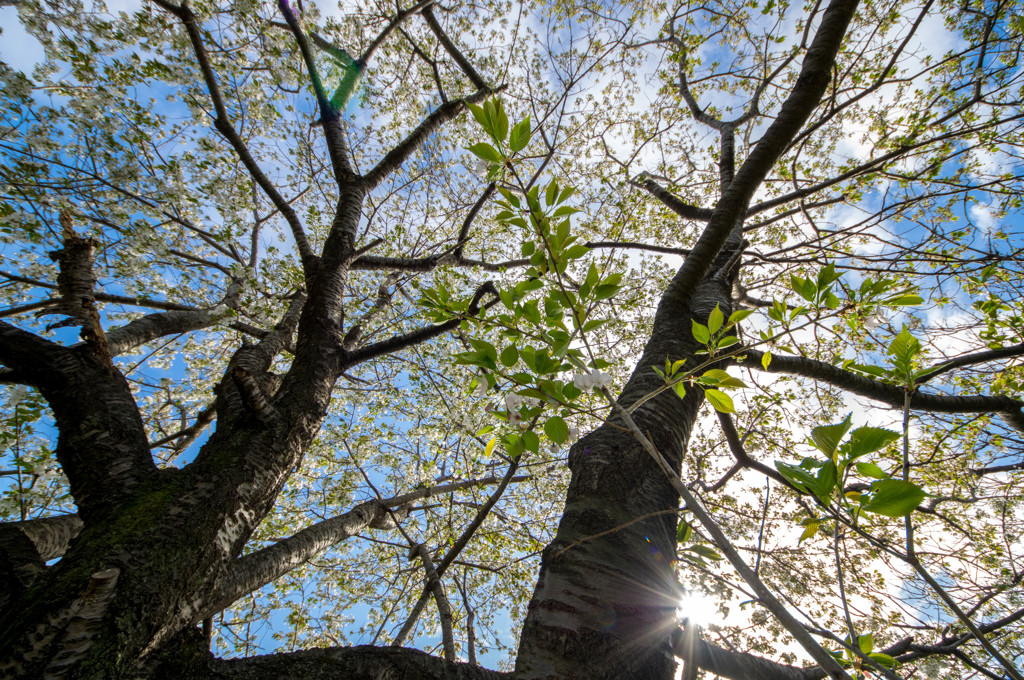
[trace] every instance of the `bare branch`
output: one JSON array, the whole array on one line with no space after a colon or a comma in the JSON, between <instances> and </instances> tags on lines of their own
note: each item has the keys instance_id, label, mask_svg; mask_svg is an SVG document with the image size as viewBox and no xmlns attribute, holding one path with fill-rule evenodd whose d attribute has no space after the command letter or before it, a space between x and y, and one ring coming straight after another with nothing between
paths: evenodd
<instances>
[{"instance_id":1,"label":"bare branch","mask_svg":"<svg viewBox=\"0 0 1024 680\"><path fill-rule=\"evenodd\" d=\"M487 90L487 84L477 72L469 61L444 31L433 12L433 7L428 3L421 12L426 22L441 44L460 68L477 90Z\"/></svg>"},{"instance_id":2,"label":"bare branch","mask_svg":"<svg viewBox=\"0 0 1024 680\"><path fill-rule=\"evenodd\" d=\"M216 114L213 125L230 144L256 184L263 190L275 207L284 217L290 228L303 265L306 278L310 278L316 266L317 258L310 246L298 216L288 201L284 198L255 161L244 141L231 123L217 77L210 62L195 15L186 4L178 6L164 0L154 0L154 2L180 20L188 35L208 89Z\"/></svg>"},{"instance_id":3,"label":"bare branch","mask_svg":"<svg viewBox=\"0 0 1024 680\"><path fill-rule=\"evenodd\" d=\"M903 408L905 392L901 387L856 374L825 362L802 357L773 355L768 368L764 369L761 363L762 351L747 349L737 360L738 364L773 373L783 373L801 376L822 381L852 393L867 397L895 408ZM1017 430L1024 431L1024 402L1007 396L955 396L927 393L915 390L910 401L910 409L938 413L996 413Z\"/></svg>"},{"instance_id":4,"label":"bare branch","mask_svg":"<svg viewBox=\"0 0 1024 680\"><path fill-rule=\"evenodd\" d=\"M464 111L467 103L476 103L495 93L501 89L484 88L462 99L450 101L442 104L416 127L406 138L388 152L385 156L364 178L365 191L370 191L375 188L388 176L396 170L437 130L445 123L453 119Z\"/></svg>"}]
</instances>

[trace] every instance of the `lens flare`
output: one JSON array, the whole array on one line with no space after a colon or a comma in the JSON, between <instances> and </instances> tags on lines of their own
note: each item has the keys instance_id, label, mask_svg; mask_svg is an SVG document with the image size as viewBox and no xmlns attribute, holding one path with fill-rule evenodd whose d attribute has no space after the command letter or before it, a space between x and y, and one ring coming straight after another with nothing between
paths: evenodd
<instances>
[{"instance_id":1,"label":"lens flare","mask_svg":"<svg viewBox=\"0 0 1024 680\"><path fill-rule=\"evenodd\" d=\"M677 608L677 618L681 620L686 619L695 624L705 628L721 618L717 605L717 601L711 596L688 589L680 599Z\"/></svg>"}]
</instances>

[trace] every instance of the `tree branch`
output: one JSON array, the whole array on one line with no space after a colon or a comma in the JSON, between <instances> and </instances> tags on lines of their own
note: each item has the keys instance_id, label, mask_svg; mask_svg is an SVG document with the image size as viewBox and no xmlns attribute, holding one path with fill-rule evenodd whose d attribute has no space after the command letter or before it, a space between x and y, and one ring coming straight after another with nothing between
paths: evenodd
<instances>
[{"instance_id":1,"label":"tree branch","mask_svg":"<svg viewBox=\"0 0 1024 680\"><path fill-rule=\"evenodd\" d=\"M711 268L718 254L732 236L746 213L749 202L767 174L817 106L830 81L833 64L857 5L857 0L832 0L825 11L813 41L806 53L801 70L792 91L783 104L778 114L736 173L734 180L724 192L702 234L667 289L662 301L675 302L675 298L686 299Z\"/></svg>"},{"instance_id":2,"label":"tree branch","mask_svg":"<svg viewBox=\"0 0 1024 680\"><path fill-rule=\"evenodd\" d=\"M239 598L275 580L308 561L327 548L357 534L367 528L386 528L390 516L386 509L402 507L421 499L484 485L499 483L499 478L491 476L484 478L428 487L390 498L371 501L357 505L348 512L312 525L277 543L239 558L232 564L206 600L202 609L195 617L197 621L223 610ZM526 481L530 476L519 476L510 481Z\"/></svg>"},{"instance_id":3,"label":"tree branch","mask_svg":"<svg viewBox=\"0 0 1024 680\"><path fill-rule=\"evenodd\" d=\"M213 660L208 667L190 676L187 680L278 680L282 678L302 678L306 680L380 680L384 678L404 678L420 680L512 680L512 673L502 673L463 663L453 663L429 655L419 650L386 647L356 646L358 647L318 649L226 660Z\"/></svg>"},{"instance_id":4,"label":"tree branch","mask_svg":"<svg viewBox=\"0 0 1024 680\"><path fill-rule=\"evenodd\" d=\"M364 177L364 187L367 192L373 190L388 176L397 169L437 130L445 123L453 119L464 111L467 103L477 103L501 89L484 88L464 98L443 103L428 116L403 140L386 154L384 158Z\"/></svg>"},{"instance_id":5,"label":"tree branch","mask_svg":"<svg viewBox=\"0 0 1024 680\"><path fill-rule=\"evenodd\" d=\"M82 521L77 514L60 515L4 524L17 530L31 541L41 560L48 561L63 556L71 540L77 536L83 527Z\"/></svg>"},{"instance_id":6,"label":"tree branch","mask_svg":"<svg viewBox=\"0 0 1024 680\"><path fill-rule=\"evenodd\" d=\"M921 383L929 381L933 378L960 367L993 361L998 359L1016 357L1024 355L1024 343L1011 346L967 354L948 361L940 361L930 370L917 379Z\"/></svg>"},{"instance_id":7,"label":"tree branch","mask_svg":"<svg viewBox=\"0 0 1024 680\"><path fill-rule=\"evenodd\" d=\"M631 180L630 183L646 190L676 214L685 219L706 222L711 218L714 210L691 205L678 198L652 179L645 171L639 175L635 180Z\"/></svg>"},{"instance_id":8,"label":"tree branch","mask_svg":"<svg viewBox=\"0 0 1024 680\"><path fill-rule=\"evenodd\" d=\"M480 508L474 518L451 547L442 559L436 570L438 578L444 574L464 548L489 514L493 507L504 493L509 483L518 479L514 475L520 463L517 458L510 466L497 488ZM400 647L411 632L416 622L427 602L430 592L429 588L425 588L420 598L414 606L402 628L391 644L396 647Z\"/></svg>"},{"instance_id":9,"label":"tree branch","mask_svg":"<svg viewBox=\"0 0 1024 680\"><path fill-rule=\"evenodd\" d=\"M302 224L291 205L278 191L253 158L244 141L231 123L220 87L208 55L194 14L186 4L178 6L164 0L153 0L156 4L179 19L187 32L208 89L216 114L213 125L229 143L257 185L261 188L288 223L302 262L306 279L310 279L316 267L317 259L307 240Z\"/></svg>"},{"instance_id":10,"label":"tree branch","mask_svg":"<svg viewBox=\"0 0 1024 680\"><path fill-rule=\"evenodd\" d=\"M477 72L469 61L444 31L433 12L433 7L428 4L421 13L426 22L441 44L477 90L487 90L487 84Z\"/></svg>"},{"instance_id":11,"label":"tree branch","mask_svg":"<svg viewBox=\"0 0 1024 680\"><path fill-rule=\"evenodd\" d=\"M431 326L427 326L368 345L346 354L339 371L343 371L365 361L376 357L393 353L439 336L445 333L457 329L463 320L461 316L442 323ZM469 305L468 313L471 317L476 314L481 307L489 307L499 300L494 285L488 282L479 287ZM494 296L492 300L481 306L480 302L487 292Z\"/></svg>"},{"instance_id":12,"label":"tree branch","mask_svg":"<svg viewBox=\"0 0 1024 680\"><path fill-rule=\"evenodd\" d=\"M802 668L786 665L746 653L730 651L710 644L703 640L694 640L692 645L680 644L685 633L680 633L673 637L675 654L687 664L693 664L703 670L729 680L819 680L828 676L821 667Z\"/></svg>"},{"instance_id":13,"label":"tree branch","mask_svg":"<svg viewBox=\"0 0 1024 680\"><path fill-rule=\"evenodd\" d=\"M736 360L738 364L768 372L798 375L827 383L852 393L884 403L893 408L902 408L905 394L903 388L850 372L825 362L802 357L773 355L768 368L764 369L761 364L762 351L748 349ZM910 409L938 413L997 413L1009 424L1017 430L1024 431L1024 402L1005 396L950 396L923 392L915 389L910 402Z\"/></svg>"},{"instance_id":14,"label":"tree branch","mask_svg":"<svg viewBox=\"0 0 1024 680\"><path fill-rule=\"evenodd\" d=\"M413 547L411 556L419 557L426 573L426 590L432 593L437 607L442 631L442 641L445 659L452 661L457 660L452 629L452 610L441 581L426 546L422 543L418 543Z\"/></svg>"}]
</instances>

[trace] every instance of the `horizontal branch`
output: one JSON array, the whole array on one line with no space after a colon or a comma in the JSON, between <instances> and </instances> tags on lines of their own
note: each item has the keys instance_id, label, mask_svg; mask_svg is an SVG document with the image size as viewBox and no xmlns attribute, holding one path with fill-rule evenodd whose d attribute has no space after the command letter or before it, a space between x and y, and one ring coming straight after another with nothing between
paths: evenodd
<instances>
[{"instance_id":1,"label":"horizontal branch","mask_svg":"<svg viewBox=\"0 0 1024 680\"><path fill-rule=\"evenodd\" d=\"M903 408L905 392L903 388L845 370L826 362L802 357L773 355L769 367L765 370L760 362L764 352L748 349L737 360L738 364L772 373L781 373L801 376L821 381L847 391L885 404L893 408ZM953 396L922 392L916 389L909 404L912 410L936 413L997 413L1016 430L1024 431L1024 402L1007 396Z\"/></svg>"},{"instance_id":2,"label":"horizontal branch","mask_svg":"<svg viewBox=\"0 0 1024 680\"><path fill-rule=\"evenodd\" d=\"M154 340L165 336L184 333L205 328L215 324L222 315L218 315L212 310L193 310L189 311L170 311L151 314L132 321L121 327L112 330L107 333L108 348L111 356L118 356Z\"/></svg>"},{"instance_id":3,"label":"horizontal branch","mask_svg":"<svg viewBox=\"0 0 1024 680\"><path fill-rule=\"evenodd\" d=\"M639 177L630 183L647 191L680 217L687 219L704 222L708 221L713 213L711 209L695 206L687 203L674 195L655 181L646 173L642 173Z\"/></svg>"},{"instance_id":4,"label":"horizontal branch","mask_svg":"<svg viewBox=\"0 0 1024 680\"><path fill-rule=\"evenodd\" d=\"M66 551L70 541L76 537L84 526L77 514L60 515L4 524L3 526L14 528L31 541L42 560L47 561L61 557Z\"/></svg>"},{"instance_id":5,"label":"horizontal branch","mask_svg":"<svg viewBox=\"0 0 1024 680\"><path fill-rule=\"evenodd\" d=\"M38 386L45 382L64 382L59 366L68 355L68 349L30 332L21 329L4 321L0 321L0 363L16 374L16 382Z\"/></svg>"},{"instance_id":6,"label":"horizontal branch","mask_svg":"<svg viewBox=\"0 0 1024 680\"><path fill-rule=\"evenodd\" d=\"M817 666L805 668L792 666L772 661L752 654L727 650L710 644L702 640L687 641L685 632L680 631L674 638L674 653L687 664L693 664L703 670L728 680L819 680L827 677L824 670Z\"/></svg>"}]
</instances>

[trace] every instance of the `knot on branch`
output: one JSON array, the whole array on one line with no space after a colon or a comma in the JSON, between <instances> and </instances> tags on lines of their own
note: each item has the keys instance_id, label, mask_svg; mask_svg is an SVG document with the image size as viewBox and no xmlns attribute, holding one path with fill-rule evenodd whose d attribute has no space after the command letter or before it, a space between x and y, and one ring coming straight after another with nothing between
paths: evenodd
<instances>
[{"instance_id":1,"label":"knot on branch","mask_svg":"<svg viewBox=\"0 0 1024 680\"><path fill-rule=\"evenodd\" d=\"M241 365L236 364L232 369L231 374L241 395L243 405L255 413L261 422L268 424L275 422L279 415L276 409L271 405L262 385L257 381L256 377Z\"/></svg>"},{"instance_id":2,"label":"knot on branch","mask_svg":"<svg viewBox=\"0 0 1024 680\"><path fill-rule=\"evenodd\" d=\"M398 526L397 522L405 520L408 516L412 506L410 502L389 511L387 507L378 504L380 510L368 524L369 527L375 529L393 529Z\"/></svg>"},{"instance_id":3,"label":"knot on branch","mask_svg":"<svg viewBox=\"0 0 1024 680\"><path fill-rule=\"evenodd\" d=\"M66 210L61 210L60 217L63 235L63 248L49 253L50 259L58 263L57 289L59 296L50 306L39 312L39 316L55 314L64 315L68 318L47 326L47 330L76 325L81 327L81 338L99 350L100 354L110 360L106 337L101 327L99 315L95 307L95 291L96 278L93 270L97 243L94 238L83 238L75 233L71 214Z\"/></svg>"}]
</instances>

